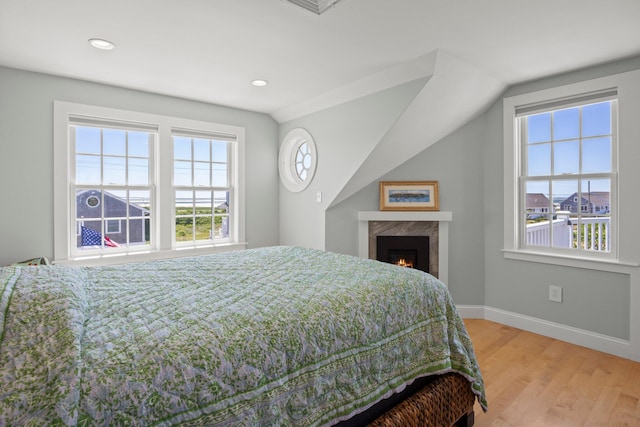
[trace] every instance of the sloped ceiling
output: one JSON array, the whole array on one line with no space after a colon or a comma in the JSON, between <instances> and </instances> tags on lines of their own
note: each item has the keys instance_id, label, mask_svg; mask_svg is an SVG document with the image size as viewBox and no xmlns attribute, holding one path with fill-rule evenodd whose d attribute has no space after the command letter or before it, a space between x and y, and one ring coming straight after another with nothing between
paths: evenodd
<instances>
[{"instance_id":1,"label":"sloped ceiling","mask_svg":"<svg viewBox=\"0 0 640 427\"><path fill-rule=\"evenodd\" d=\"M431 66L430 77L418 95L370 153L331 203L332 206L342 201L427 148L467 122L483 111L501 94L505 87L503 83L482 73L474 67L444 51L437 50L421 58L422 64Z\"/></svg>"}]
</instances>

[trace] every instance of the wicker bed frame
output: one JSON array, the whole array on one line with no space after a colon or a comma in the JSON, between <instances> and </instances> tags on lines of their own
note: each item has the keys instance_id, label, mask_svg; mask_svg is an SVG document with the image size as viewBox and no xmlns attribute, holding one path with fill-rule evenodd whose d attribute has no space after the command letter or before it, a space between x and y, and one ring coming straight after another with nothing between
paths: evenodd
<instances>
[{"instance_id":1,"label":"wicker bed frame","mask_svg":"<svg viewBox=\"0 0 640 427\"><path fill-rule=\"evenodd\" d=\"M340 423L335 427L360 427L366 425L370 427L426 427L430 426L439 427L448 426L471 427L474 423L474 413L473 409L476 398L467 379L456 373L449 373L441 375L420 379L400 393L382 401L369 410L346 421Z\"/></svg>"},{"instance_id":2,"label":"wicker bed frame","mask_svg":"<svg viewBox=\"0 0 640 427\"><path fill-rule=\"evenodd\" d=\"M457 426L472 427L474 422L473 404L475 403L475 396L469 385L469 381L460 375L452 373L439 376L406 399L402 401L371 423L368 427L392 427Z\"/></svg>"},{"instance_id":3,"label":"wicker bed frame","mask_svg":"<svg viewBox=\"0 0 640 427\"><path fill-rule=\"evenodd\" d=\"M369 427L384 427L453 426L471 427L474 423L474 415L473 408L475 400L475 396L467 379L455 373L450 373L439 376L409 397L393 407L370 424Z\"/></svg>"}]
</instances>

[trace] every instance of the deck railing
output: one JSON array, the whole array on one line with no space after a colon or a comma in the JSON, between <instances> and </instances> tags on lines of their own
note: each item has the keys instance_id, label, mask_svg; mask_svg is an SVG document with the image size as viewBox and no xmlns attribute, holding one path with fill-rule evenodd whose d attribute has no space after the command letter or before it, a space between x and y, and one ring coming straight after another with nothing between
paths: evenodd
<instances>
[{"instance_id":1,"label":"deck railing","mask_svg":"<svg viewBox=\"0 0 640 427\"><path fill-rule=\"evenodd\" d=\"M553 230L551 234L553 237L553 245L550 245L549 220L526 225L526 244L532 246L551 246L559 248L577 248L580 243L580 249L598 251L610 251L610 217L605 217L583 218L578 222L578 218L573 218L569 216L558 215L558 219L552 221Z\"/></svg>"}]
</instances>

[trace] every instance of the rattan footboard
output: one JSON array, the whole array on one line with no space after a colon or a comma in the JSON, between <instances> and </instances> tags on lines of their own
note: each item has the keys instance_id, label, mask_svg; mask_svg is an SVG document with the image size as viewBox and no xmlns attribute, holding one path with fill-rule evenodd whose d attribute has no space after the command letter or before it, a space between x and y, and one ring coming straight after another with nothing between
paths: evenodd
<instances>
[{"instance_id":1,"label":"rattan footboard","mask_svg":"<svg viewBox=\"0 0 640 427\"><path fill-rule=\"evenodd\" d=\"M434 426L439 427L457 425L468 427L472 426L474 421L473 408L475 397L468 380L454 372L440 376L415 393L392 408L371 423L368 427L419 427Z\"/></svg>"}]
</instances>

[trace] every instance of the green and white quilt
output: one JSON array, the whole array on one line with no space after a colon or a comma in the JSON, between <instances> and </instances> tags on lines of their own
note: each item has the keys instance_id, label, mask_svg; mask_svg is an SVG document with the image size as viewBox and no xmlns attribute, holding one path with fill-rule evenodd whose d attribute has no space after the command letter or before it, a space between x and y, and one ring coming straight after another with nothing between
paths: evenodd
<instances>
[{"instance_id":1,"label":"green and white quilt","mask_svg":"<svg viewBox=\"0 0 640 427\"><path fill-rule=\"evenodd\" d=\"M444 284L422 272L344 255L295 247L272 247L213 255L103 267L42 266L0 268L0 426L58 425L63 426L313 426L330 425L350 417L404 387L420 376L455 371L467 377L482 406L486 406L483 382L466 329Z\"/></svg>"}]
</instances>

